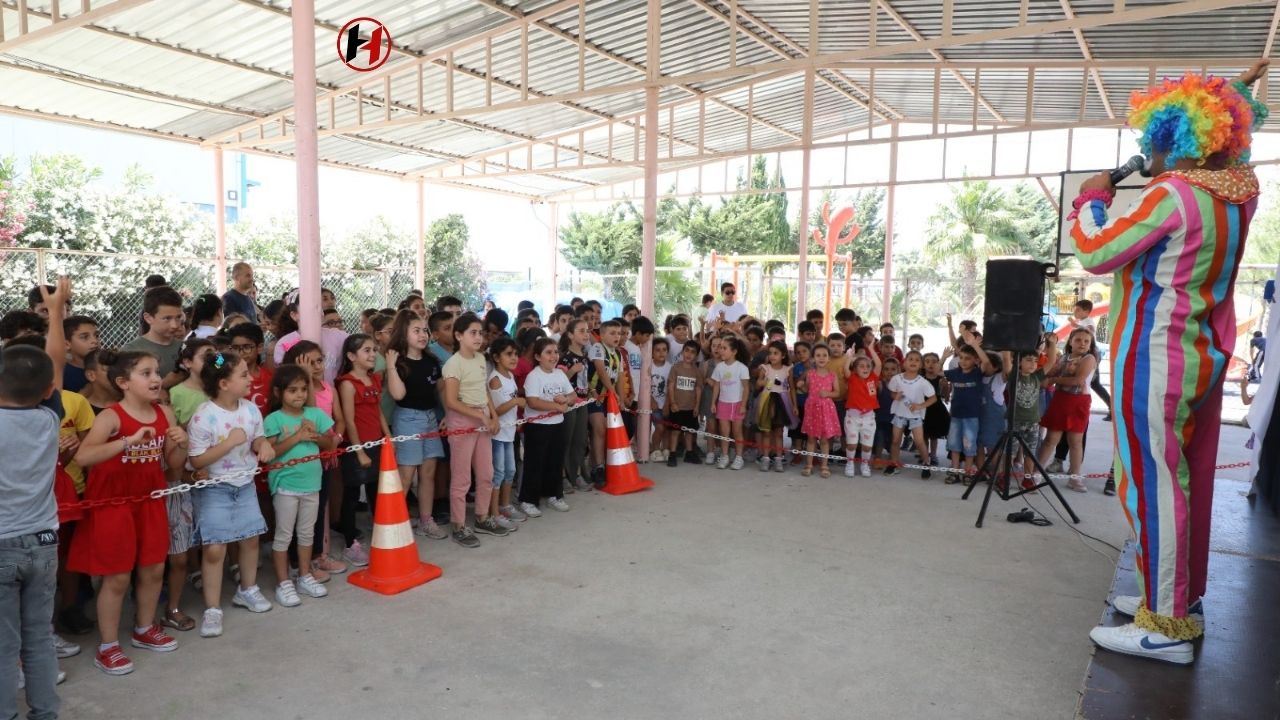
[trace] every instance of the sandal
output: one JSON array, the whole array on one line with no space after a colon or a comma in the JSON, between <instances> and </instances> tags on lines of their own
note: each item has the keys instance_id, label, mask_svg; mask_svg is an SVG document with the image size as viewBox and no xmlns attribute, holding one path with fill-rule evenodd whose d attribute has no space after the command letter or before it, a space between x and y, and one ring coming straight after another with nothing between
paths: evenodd
<instances>
[{"instance_id":1,"label":"sandal","mask_svg":"<svg viewBox=\"0 0 1280 720\"><path fill-rule=\"evenodd\" d=\"M802 469L801 476L807 477L811 476L812 472L812 466L807 466Z\"/></svg>"},{"instance_id":2,"label":"sandal","mask_svg":"<svg viewBox=\"0 0 1280 720\"><path fill-rule=\"evenodd\" d=\"M180 609L175 608L166 612L160 619L160 624L183 632L192 630L195 626L195 620L181 611Z\"/></svg>"},{"instance_id":3,"label":"sandal","mask_svg":"<svg viewBox=\"0 0 1280 720\"><path fill-rule=\"evenodd\" d=\"M824 466L820 470L820 476L823 478L830 478L830 471L828 467Z\"/></svg>"}]
</instances>

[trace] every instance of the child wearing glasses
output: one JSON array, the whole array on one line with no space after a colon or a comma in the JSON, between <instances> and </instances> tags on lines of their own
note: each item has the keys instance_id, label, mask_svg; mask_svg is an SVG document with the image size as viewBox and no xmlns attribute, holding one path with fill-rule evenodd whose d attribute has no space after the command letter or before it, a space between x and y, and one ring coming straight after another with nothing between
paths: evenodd
<instances>
[{"instance_id":1,"label":"child wearing glasses","mask_svg":"<svg viewBox=\"0 0 1280 720\"><path fill-rule=\"evenodd\" d=\"M260 325L249 323L244 323L229 329L230 350L244 360L248 367L251 384L249 399L259 410L260 414L264 417L270 412L270 404L272 371L261 362L261 353L266 340Z\"/></svg>"}]
</instances>

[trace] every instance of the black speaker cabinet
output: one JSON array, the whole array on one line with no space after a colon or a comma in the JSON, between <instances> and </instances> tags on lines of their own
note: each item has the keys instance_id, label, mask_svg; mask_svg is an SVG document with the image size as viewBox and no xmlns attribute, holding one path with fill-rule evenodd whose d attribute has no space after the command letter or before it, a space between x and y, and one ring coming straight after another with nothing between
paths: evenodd
<instances>
[{"instance_id":1,"label":"black speaker cabinet","mask_svg":"<svg viewBox=\"0 0 1280 720\"><path fill-rule=\"evenodd\" d=\"M1053 265L1030 259L1011 258L988 260L986 267L986 291L982 331L984 347L996 350L1034 351L1039 343L1045 295L1045 278L1056 271Z\"/></svg>"}]
</instances>

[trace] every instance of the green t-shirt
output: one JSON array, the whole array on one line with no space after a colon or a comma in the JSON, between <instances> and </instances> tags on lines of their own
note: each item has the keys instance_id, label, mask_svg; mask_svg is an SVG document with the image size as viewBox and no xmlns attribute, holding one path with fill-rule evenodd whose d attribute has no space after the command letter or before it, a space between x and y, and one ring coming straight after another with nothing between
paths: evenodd
<instances>
[{"instance_id":1,"label":"green t-shirt","mask_svg":"<svg viewBox=\"0 0 1280 720\"><path fill-rule=\"evenodd\" d=\"M163 378L174 372L182 347L182 341L174 341L165 346L156 343L144 336L139 336L123 346L123 350L148 352L158 357L158 368L159 374Z\"/></svg>"},{"instance_id":2,"label":"green t-shirt","mask_svg":"<svg viewBox=\"0 0 1280 720\"><path fill-rule=\"evenodd\" d=\"M209 400L208 396L201 390L191 388L181 383L169 389L170 402L178 423L185 427L201 404Z\"/></svg>"},{"instance_id":3,"label":"green t-shirt","mask_svg":"<svg viewBox=\"0 0 1280 720\"><path fill-rule=\"evenodd\" d=\"M324 474L319 459L308 462L269 471L269 489L274 494L282 490L294 493L306 493L319 492ZM286 438L295 432L305 418L313 423L318 433L324 433L333 427L333 420L318 407L306 406L301 416L290 415L281 410L270 413L264 420L264 436L269 439ZM318 453L319 449L315 442L300 442L276 458L274 462L284 462L297 458Z\"/></svg>"},{"instance_id":4,"label":"green t-shirt","mask_svg":"<svg viewBox=\"0 0 1280 720\"><path fill-rule=\"evenodd\" d=\"M1040 403L1042 392L1041 386L1046 374L1043 369L1037 369L1034 373L1018 376L1014 396L1015 401L1013 418L1014 426L1019 427L1032 426L1038 424L1041 418Z\"/></svg>"}]
</instances>

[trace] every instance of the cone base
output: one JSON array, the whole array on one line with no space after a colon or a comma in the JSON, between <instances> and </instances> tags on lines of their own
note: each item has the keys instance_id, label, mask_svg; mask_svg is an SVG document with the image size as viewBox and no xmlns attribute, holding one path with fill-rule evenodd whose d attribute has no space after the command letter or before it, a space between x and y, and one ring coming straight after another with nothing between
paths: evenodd
<instances>
[{"instance_id":1,"label":"cone base","mask_svg":"<svg viewBox=\"0 0 1280 720\"><path fill-rule=\"evenodd\" d=\"M374 577L368 568L348 575L347 582L353 585L385 595L392 595L429 582L442 576L442 568L428 563L419 563L415 569L407 575L389 578L382 578Z\"/></svg>"},{"instance_id":2,"label":"cone base","mask_svg":"<svg viewBox=\"0 0 1280 720\"><path fill-rule=\"evenodd\" d=\"M654 486L655 482L641 476L637 473L631 473L633 477L619 479L611 478L606 478L606 482L601 491L608 494L615 495L623 495L646 490Z\"/></svg>"}]
</instances>

